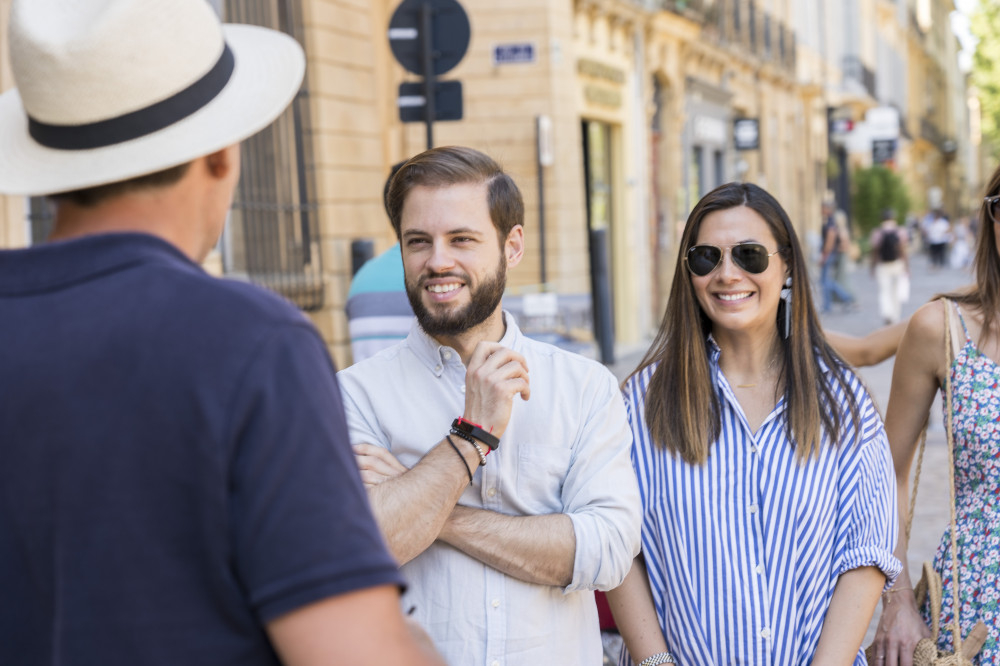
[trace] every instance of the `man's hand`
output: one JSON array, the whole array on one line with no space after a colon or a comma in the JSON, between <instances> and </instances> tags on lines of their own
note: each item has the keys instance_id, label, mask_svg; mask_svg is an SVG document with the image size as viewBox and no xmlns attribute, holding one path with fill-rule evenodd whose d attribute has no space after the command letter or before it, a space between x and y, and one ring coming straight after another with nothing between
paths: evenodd
<instances>
[{"instance_id":1,"label":"man's hand","mask_svg":"<svg viewBox=\"0 0 1000 666\"><path fill-rule=\"evenodd\" d=\"M470 422L479 424L497 437L501 437L507 426L511 415L513 396L519 393L524 401L530 397L528 370L524 357L516 352L497 343L484 341L477 344L467 367L465 408L463 417Z\"/></svg>"},{"instance_id":2,"label":"man's hand","mask_svg":"<svg viewBox=\"0 0 1000 666\"><path fill-rule=\"evenodd\" d=\"M408 469L394 456L387 450L378 446L363 443L354 445L353 449L360 474L366 489L370 488L402 474Z\"/></svg>"}]
</instances>

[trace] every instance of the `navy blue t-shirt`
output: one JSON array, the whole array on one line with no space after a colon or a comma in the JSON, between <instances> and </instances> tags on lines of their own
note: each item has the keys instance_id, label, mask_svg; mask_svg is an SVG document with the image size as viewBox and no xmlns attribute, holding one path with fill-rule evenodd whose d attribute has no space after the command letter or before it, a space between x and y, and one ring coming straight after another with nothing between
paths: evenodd
<instances>
[{"instance_id":1,"label":"navy blue t-shirt","mask_svg":"<svg viewBox=\"0 0 1000 666\"><path fill-rule=\"evenodd\" d=\"M313 601L357 589L402 582L371 515L350 448L333 367L322 341L302 314L276 296L246 284L212 278L166 242L141 234L109 234L0 253L0 665L253 665L278 663L262 623Z\"/></svg>"}]
</instances>

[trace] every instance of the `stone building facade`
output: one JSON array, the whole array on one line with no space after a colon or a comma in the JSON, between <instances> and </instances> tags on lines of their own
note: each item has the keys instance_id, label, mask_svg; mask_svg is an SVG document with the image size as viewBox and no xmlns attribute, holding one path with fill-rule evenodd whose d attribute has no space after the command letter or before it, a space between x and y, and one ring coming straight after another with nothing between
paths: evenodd
<instances>
[{"instance_id":1,"label":"stone building facade","mask_svg":"<svg viewBox=\"0 0 1000 666\"><path fill-rule=\"evenodd\" d=\"M460 0L472 28L465 58L441 79L462 82L464 111L461 121L434 123L434 145L465 144L496 157L518 182L525 196L527 253L520 267L510 275L509 296L531 324L565 338L596 340L595 356L644 345L659 322L677 260L677 245L686 216L697 200L716 185L733 180L754 181L771 191L785 206L804 240L816 236L821 200L828 186L829 108L837 105L857 114L878 103L874 93L853 102L843 90L845 63L831 55L828 14L843 3L815 0ZM390 166L428 147L422 123L401 123L397 101L399 84L420 81L395 61L386 34L397 0L211 0L231 20L261 23L291 32L305 45L308 61L307 79L295 106L277 126L246 149L243 178L229 227L211 269L237 278L255 280L288 296L312 316L340 366L351 363L344 307L351 274L353 241L370 240L377 254L395 241L380 198ZM30 200L0 197L0 246L17 247L32 242L41 226ZM853 0L862 24L891 0ZM873 71L877 58L862 49L857 53L858 72ZM5 53L0 56L0 89L12 86ZM1 29L11 0L0 0ZM593 281L599 263L607 268L604 281Z\"/></svg>"}]
</instances>

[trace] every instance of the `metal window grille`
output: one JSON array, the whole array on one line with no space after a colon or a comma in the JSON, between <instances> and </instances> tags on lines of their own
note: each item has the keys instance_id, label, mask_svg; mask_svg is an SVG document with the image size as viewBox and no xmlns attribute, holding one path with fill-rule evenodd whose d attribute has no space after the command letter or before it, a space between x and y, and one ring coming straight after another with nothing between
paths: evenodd
<instances>
[{"instance_id":1,"label":"metal window grille","mask_svg":"<svg viewBox=\"0 0 1000 666\"><path fill-rule=\"evenodd\" d=\"M223 243L224 270L229 276L250 280L283 295L303 310L320 310L324 300L316 198L311 168L313 164L309 142L304 139L309 127L308 90L303 86L293 103L275 123L242 143L241 176ZM254 24L281 30L302 41L301 9L297 0L224 0L226 21ZM30 197L27 206L27 219L32 244L43 242L53 226L53 205L46 197Z\"/></svg>"},{"instance_id":2,"label":"metal window grille","mask_svg":"<svg viewBox=\"0 0 1000 666\"><path fill-rule=\"evenodd\" d=\"M292 104L274 124L242 143L242 170L229 221L224 250L224 269L229 276L243 277L283 295L303 310L316 310L322 308L324 297L317 204L312 171L313 162L310 142L306 140L310 125L307 88L304 84ZM296 0L225 0L225 17L228 22L254 24L284 31L302 42L303 26L300 3Z\"/></svg>"},{"instance_id":3,"label":"metal window grille","mask_svg":"<svg viewBox=\"0 0 1000 666\"><path fill-rule=\"evenodd\" d=\"M765 11L763 14L763 57L770 59L772 54L771 16Z\"/></svg>"},{"instance_id":4,"label":"metal window grille","mask_svg":"<svg viewBox=\"0 0 1000 666\"><path fill-rule=\"evenodd\" d=\"M51 232L54 225L54 206L51 200L45 197L29 197L27 204L27 220L29 227L29 238L32 245L44 242Z\"/></svg>"}]
</instances>

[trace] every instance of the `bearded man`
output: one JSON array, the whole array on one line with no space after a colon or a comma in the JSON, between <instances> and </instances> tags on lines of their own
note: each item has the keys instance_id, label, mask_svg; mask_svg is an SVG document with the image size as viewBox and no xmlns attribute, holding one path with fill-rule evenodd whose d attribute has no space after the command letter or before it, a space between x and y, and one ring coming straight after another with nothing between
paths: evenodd
<instances>
[{"instance_id":1,"label":"bearded man","mask_svg":"<svg viewBox=\"0 0 1000 666\"><path fill-rule=\"evenodd\" d=\"M594 592L620 585L640 547L639 496L629 457L631 437L614 375L595 361L525 337L501 304L507 273L524 257L523 200L513 180L489 156L466 147L432 148L408 161L392 179L386 204L401 247L407 293L417 319L405 341L339 373L351 439L376 518L410 585L403 599L449 663L524 666L561 663L589 666L603 663Z\"/></svg>"}]
</instances>

